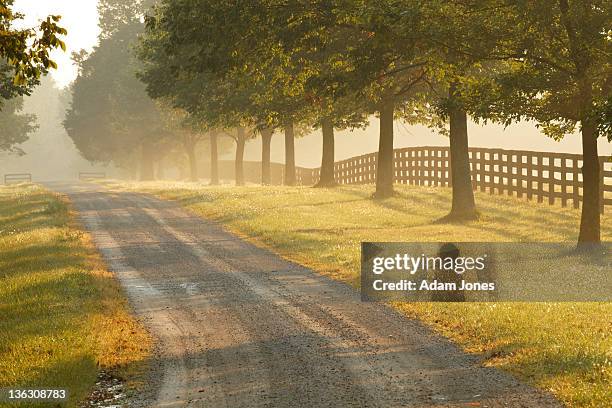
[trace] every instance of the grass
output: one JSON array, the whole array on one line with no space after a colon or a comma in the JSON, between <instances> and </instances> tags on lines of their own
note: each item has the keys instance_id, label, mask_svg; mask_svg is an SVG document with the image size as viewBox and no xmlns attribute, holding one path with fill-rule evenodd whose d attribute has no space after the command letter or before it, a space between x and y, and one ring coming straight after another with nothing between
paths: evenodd
<instances>
[{"instance_id":1,"label":"grass","mask_svg":"<svg viewBox=\"0 0 612 408\"><path fill-rule=\"evenodd\" d=\"M134 189L155 194L163 198L175 200L204 217L219 221L229 229L292 260L357 287L359 283L360 241L551 241L576 241L580 214L575 210L523 201L510 197L477 193L476 197L482 216L481 220L465 224L436 224L432 222L448 212L450 204L450 189L398 185L399 196L379 201L369 199L374 189L370 186L346 186L336 189L316 189L301 187L209 187L199 184L161 183L115 184L115 188ZM419 303L395 303L395 307L408 316L420 319L442 334L461 344L468 352L480 354L483 364L510 371L526 381L551 392L570 407L595 407L612 406L612 305L608 303L494 303L479 304ZM612 215L602 217L603 240L612 241Z\"/></svg>"},{"instance_id":2,"label":"grass","mask_svg":"<svg viewBox=\"0 0 612 408\"><path fill-rule=\"evenodd\" d=\"M150 350L150 339L139 323L134 320L119 285L105 267L96 253L88 235L80 229L65 199L34 185L27 184L0 188L0 388L40 388L51 387L68 389L70 400L62 406L75 407L90 394L100 368L111 372L120 377L131 378L144 369L144 362ZM49 403L37 405L30 402L17 406L49 406ZM136 388L136 381L127 384Z\"/></svg>"}]
</instances>

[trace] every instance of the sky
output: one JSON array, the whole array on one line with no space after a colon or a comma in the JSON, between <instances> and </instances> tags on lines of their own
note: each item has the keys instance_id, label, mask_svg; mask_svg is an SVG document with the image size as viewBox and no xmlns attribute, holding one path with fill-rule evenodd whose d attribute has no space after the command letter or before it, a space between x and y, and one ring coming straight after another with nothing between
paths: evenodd
<instances>
[{"instance_id":1,"label":"sky","mask_svg":"<svg viewBox=\"0 0 612 408\"><path fill-rule=\"evenodd\" d=\"M51 74L59 87L64 87L74 80L77 74L76 68L72 63L71 59L72 52L76 52L82 49L91 50L96 43L99 32L97 8L97 0L16 0L14 10L24 13L26 18L18 24L29 27L38 25L47 15L62 15L61 25L69 31L65 40L68 52L54 51L52 57L59 64L59 69Z\"/></svg>"}]
</instances>

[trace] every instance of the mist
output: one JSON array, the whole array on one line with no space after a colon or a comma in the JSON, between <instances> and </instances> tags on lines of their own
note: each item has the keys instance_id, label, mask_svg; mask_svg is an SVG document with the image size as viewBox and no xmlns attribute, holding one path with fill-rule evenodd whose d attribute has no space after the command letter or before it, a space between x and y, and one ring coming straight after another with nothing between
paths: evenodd
<instances>
[{"instance_id":1,"label":"mist","mask_svg":"<svg viewBox=\"0 0 612 408\"><path fill-rule=\"evenodd\" d=\"M556 141L542 134L535 124L528 122L522 122L506 127L494 124L480 125L469 121L469 133L470 147L497 148L503 149L582 154L580 137L577 133L566 136L562 141ZM337 131L336 140L336 160L342 160L368 153L376 152L378 148L379 123L377 118L371 117L369 126L365 129ZM394 131L394 146L398 148L422 146L448 146L448 138L424 126L409 125L396 119ZM296 162L300 167L315 168L321 165L322 140L320 131L314 131L303 137L296 139ZM274 162L284 163L284 140L281 134L275 134L272 140L272 148L271 157ZM247 144L245 152L245 160L256 161L261 160L261 139L255 139ZM599 151L601 156L612 156L612 144L603 138L599 139ZM228 153L222 157L227 160L231 159L232 155Z\"/></svg>"},{"instance_id":2,"label":"mist","mask_svg":"<svg viewBox=\"0 0 612 408\"><path fill-rule=\"evenodd\" d=\"M79 172L93 171L106 173L108 177L122 178L127 176L113 165L95 164L84 159L67 134L62 124L70 99L70 87L60 88L52 78L46 78L30 97L25 97L23 113L34 114L39 127L20 148L25 152L24 157L0 152L0 170L1 174L16 173L31 173L34 180L72 180L78 178ZM470 143L471 147L479 147L581 154L580 137L576 134L567 136L559 142L543 135L533 123L525 122L514 124L506 128L493 124L482 125L469 122ZM367 129L346 130L337 132L336 143L336 161L376 151L378 147L378 119L373 116ZM448 138L424 126L409 125L398 119L395 123L395 148L420 146L448 146ZM296 140L296 162L299 167L319 168L322 143L320 130L315 130ZM278 132L272 139L271 157L273 162L284 164L284 138ZM261 139L257 138L247 143L244 158L248 161L261 161ZM222 160L232 160L235 149L227 136L222 144L221 155ZM599 143L600 156L612 156L612 145L601 137ZM200 168L209 163L209 151L205 145L199 148ZM163 173L166 178L183 178L177 169L171 169Z\"/></svg>"},{"instance_id":3,"label":"mist","mask_svg":"<svg viewBox=\"0 0 612 408\"><path fill-rule=\"evenodd\" d=\"M21 113L32 114L36 116L35 122L39 128L29 135L29 139L18 147L26 154L21 156L4 152L0 152L0 173L4 174L13 173L31 173L34 181L67 180L73 180L78 178L79 172L98 171L105 172L109 175L117 174L117 170L112 166L93 164L83 158L66 132L62 123L64 119L66 109L70 101L70 94L68 88L60 89L52 78L46 77L34 91L32 95L24 98L24 105Z\"/></svg>"}]
</instances>

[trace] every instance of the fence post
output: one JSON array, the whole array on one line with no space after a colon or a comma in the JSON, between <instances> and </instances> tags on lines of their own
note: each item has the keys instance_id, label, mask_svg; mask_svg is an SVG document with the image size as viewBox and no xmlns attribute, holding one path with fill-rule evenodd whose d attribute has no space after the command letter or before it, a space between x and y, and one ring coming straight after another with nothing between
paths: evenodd
<instances>
[{"instance_id":1,"label":"fence post","mask_svg":"<svg viewBox=\"0 0 612 408\"><path fill-rule=\"evenodd\" d=\"M580 170L578 164L579 160L576 156L573 160L573 180L572 187L573 205L574 209L580 208Z\"/></svg>"},{"instance_id":2,"label":"fence post","mask_svg":"<svg viewBox=\"0 0 612 408\"><path fill-rule=\"evenodd\" d=\"M604 214L605 209L605 205L604 198L605 198L604 193L604 158L600 158L599 163L600 178L599 187L599 191L600 213Z\"/></svg>"},{"instance_id":3,"label":"fence post","mask_svg":"<svg viewBox=\"0 0 612 408\"><path fill-rule=\"evenodd\" d=\"M561 170L560 168L561 174L561 201L562 207L567 207L567 159L564 155L561 159Z\"/></svg>"},{"instance_id":4,"label":"fence post","mask_svg":"<svg viewBox=\"0 0 612 408\"><path fill-rule=\"evenodd\" d=\"M537 164L538 162L537 169L537 183L538 187L537 194L537 202L539 203L543 203L544 189L543 174L544 163L543 160L544 158L542 153L538 153L536 157L537 157Z\"/></svg>"},{"instance_id":5,"label":"fence post","mask_svg":"<svg viewBox=\"0 0 612 408\"><path fill-rule=\"evenodd\" d=\"M517 198L521 198L523 197L524 185L524 181L525 177L523 174L523 168L524 170L523 161L523 156L520 152L516 151L517 162L516 166L517 170Z\"/></svg>"},{"instance_id":6,"label":"fence post","mask_svg":"<svg viewBox=\"0 0 612 408\"><path fill-rule=\"evenodd\" d=\"M489 152L489 184L490 194L493 195L495 194L495 154L493 150Z\"/></svg>"},{"instance_id":7,"label":"fence post","mask_svg":"<svg viewBox=\"0 0 612 408\"><path fill-rule=\"evenodd\" d=\"M478 150L479 173L480 181L479 179L480 187L480 191L485 193L486 189L486 170L485 151L481 149Z\"/></svg>"},{"instance_id":8,"label":"fence post","mask_svg":"<svg viewBox=\"0 0 612 408\"><path fill-rule=\"evenodd\" d=\"M549 175L549 205L554 205L555 201L555 175L554 177L555 172L555 168L554 161L555 163L555 158L554 154L553 154L549 156L549 167L548 171Z\"/></svg>"}]
</instances>

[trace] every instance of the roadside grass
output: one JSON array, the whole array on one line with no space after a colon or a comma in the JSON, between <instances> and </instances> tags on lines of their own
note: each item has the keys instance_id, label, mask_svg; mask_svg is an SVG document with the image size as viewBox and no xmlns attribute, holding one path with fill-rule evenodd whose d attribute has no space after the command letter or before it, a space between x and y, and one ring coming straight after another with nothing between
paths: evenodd
<instances>
[{"instance_id":1,"label":"roadside grass","mask_svg":"<svg viewBox=\"0 0 612 408\"><path fill-rule=\"evenodd\" d=\"M75 407L91 393L100 369L111 371L114 375L128 379L143 371L151 345L149 337L143 328L129 313L129 308L120 287L99 258L89 238L76 223L67 203L61 196L53 194L36 185L23 184L16 186L0 187L0 388L59 388L69 390L69 401L61 406ZM49 406L49 402L38 405L31 402L3 405L0 401L0 406ZM137 382L128 383L128 387L138 387Z\"/></svg>"},{"instance_id":2,"label":"roadside grass","mask_svg":"<svg viewBox=\"0 0 612 408\"><path fill-rule=\"evenodd\" d=\"M204 217L219 221L232 231L287 258L312 268L326 275L359 287L360 242L365 241L523 241L560 242L577 240L580 211L524 201L511 197L477 193L476 197L482 216L480 220L466 224L434 224L433 221L445 215L450 207L450 189L409 186L397 186L398 196L380 201L370 199L373 186L345 186L335 189L316 189L305 187L209 187L202 184L160 182L156 183L110 183L114 188L138 190L176 201ZM595 407L612 406L612 305L608 303L395 303L394 307L411 317L420 319L442 334L461 344L466 351L482 356L483 364L498 367L511 372L528 382L551 392L570 407ZM603 240L612 241L612 215L602 217Z\"/></svg>"}]
</instances>

